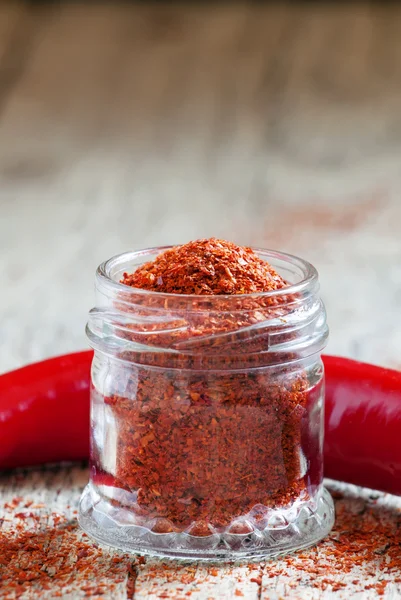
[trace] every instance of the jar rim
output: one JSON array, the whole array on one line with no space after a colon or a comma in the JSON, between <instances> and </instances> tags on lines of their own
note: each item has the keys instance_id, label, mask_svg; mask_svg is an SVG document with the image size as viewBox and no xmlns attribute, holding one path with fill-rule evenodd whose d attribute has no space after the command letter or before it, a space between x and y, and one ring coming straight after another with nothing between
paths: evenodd
<instances>
[{"instance_id":1,"label":"jar rim","mask_svg":"<svg viewBox=\"0 0 401 600\"><path fill-rule=\"evenodd\" d=\"M96 274L97 279L104 284L111 287L117 291L123 291L126 293L130 291L136 295L158 296L159 299L163 297L173 299L183 298L205 300L211 300L214 298L225 299L234 298L237 300L242 299L266 297L278 297L284 295L295 294L313 289L317 285L318 277L318 273L315 267L306 260L291 254L274 250L251 246L251 249L259 255L283 261L289 265L297 267L301 271L303 276L301 280L297 282L276 290L254 292L245 294L225 294L217 295L185 294L161 292L128 286L112 278L111 273L112 269L117 266L153 254L159 254L176 246L177 245L167 245L163 246L158 246L120 253L101 263L97 269Z\"/></svg>"}]
</instances>

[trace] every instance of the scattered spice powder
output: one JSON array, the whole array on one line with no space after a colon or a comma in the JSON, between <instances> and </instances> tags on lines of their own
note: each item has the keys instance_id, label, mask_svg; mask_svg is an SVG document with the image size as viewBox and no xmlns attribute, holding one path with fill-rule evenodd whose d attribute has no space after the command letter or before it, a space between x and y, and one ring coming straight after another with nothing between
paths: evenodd
<instances>
[{"instance_id":1,"label":"scattered spice powder","mask_svg":"<svg viewBox=\"0 0 401 600\"><path fill-rule=\"evenodd\" d=\"M346 593L360 593L361 597L371 598L384 596L389 583L397 588L392 590L397 594L401 594L401 556L400 552L401 538L401 509L391 505L384 494L380 495L380 501L368 497L368 491L364 491L363 512L355 512L362 503L357 491L344 495L338 488L333 488L337 514L335 528L324 541L316 547L265 563L251 564L247 567L248 574L244 580L256 584L268 596L271 589L282 598L295 598L293 590L347 591ZM188 581L189 568L175 563L167 566L149 563L146 569L146 578L141 581L155 580L153 590L156 594L166 583L171 585L170 598L175 599L175 583L213 583L218 591L221 581L232 577L240 584L243 580L243 571L231 565L198 567L192 578ZM255 571L259 572L255 578Z\"/></svg>"},{"instance_id":2,"label":"scattered spice powder","mask_svg":"<svg viewBox=\"0 0 401 600\"><path fill-rule=\"evenodd\" d=\"M0 597L5 600L44 597L47 591L52 597L62 597L70 589L84 597L107 598L113 593L113 585L126 580L127 571L134 573L127 585L127 598L134 598L132 583L138 575L135 587L139 594L153 592L177 600L177 585L184 586L183 597L190 597L202 582L213 583L218 591L221 580L232 577L240 584L244 579L264 588L264 593L291 585L303 589L327 590L365 593L366 598L383 597L390 583L396 595L401 593L401 509L392 498L383 494L369 497L364 490L363 511L360 510L361 500L357 491L344 493L338 487L331 489L336 505L336 528L317 547L263 564L250 563L245 572L232 565L195 566L174 562L146 561L142 556L135 560L125 555L110 555L96 545L83 541L84 535L80 533L76 521L54 512L44 514L43 510L28 518L16 517L15 510L30 508L32 501L20 498L4 504L0 509ZM293 592L281 593L282 598L294 597ZM171 585L171 590L165 590L165 584Z\"/></svg>"},{"instance_id":3,"label":"scattered spice powder","mask_svg":"<svg viewBox=\"0 0 401 600\"><path fill-rule=\"evenodd\" d=\"M174 321L164 332L162 325L123 325L121 336L146 346L143 351L123 352L120 357L132 361L132 371L128 383L124 372L125 392L108 394L103 400L112 410L117 426L117 465L114 473L116 486L137 493L136 515L146 524L153 519L153 532L164 533L185 529L194 536L209 536L218 528L232 525L234 533L252 531L252 526L234 521L258 506L263 508L254 518L264 519L263 507L289 504L306 490L305 479L301 476L300 453L302 423L310 405L317 401L322 388L317 384L313 390L300 367L282 366L292 355L282 353L279 358L267 350L269 330L263 329L267 321L283 318L301 299L283 293L273 296L262 293L285 289L289 284L251 249L213 238L193 242L164 251L154 261L141 266L132 274L124 273L121 282L132 288L130 299L122 291L119 298L127 312L127 303L134 301L133 311L146 318L164 310L164 316L174 314ZM308 473L309 485L319 484L322 475L320 464ZM143 293L139 289L181 295L182 299ZM94 455L94 476L103 470L101 457ZM150 346L162 347L164 352L150 352ZM280 362L270 369L254 369L275 363Z\"/></svg>"},{"instance_id":4,"label":"scattered spice powder","mask_svg":"<svg viewBox=\"0 0 401 600\"><path fill-rule=\"evenodd\" d=\"M24 502L24 508L30 507L30 512L13 512L22 502L23 498L16 498L2 507L0 537L0 597L5 600L42 597L45 592L51 592L51 597L57 597L71 592L84 597L104 596L106 589L110 592L127 579L127 569L133 559L123 555L112 557L104 550L89 542L84 540L76 519L69 519L55 512L41 513L32 511L33 502L29 501Z\"/></svg>"},{"instance_id":5,"label":"scattered spice powder","mask_svg":"<svg viewBox=\"0 0 401 600\"><path fill-rule=\"evenodd\" d=\"M374 591L374 596L368 597L384 596L388 583L397 584L401 583L399 575L401 571L401 510L391 505L391 496L381 494L379 503L377 497L369 498L368 491L364 490L365 501L358 496L358 491L345 495L335 487L331 493L335 499L336 519L334 528L327 538L315 548L284 557L268 565L264 570L268 578L278 578L285 586L299 576L300 585L316 588L322 590L330 589L334 591L347 588L351 591ZM397 593L401 594L401 586L397 585Z\"/></svg>"}]
</instances>

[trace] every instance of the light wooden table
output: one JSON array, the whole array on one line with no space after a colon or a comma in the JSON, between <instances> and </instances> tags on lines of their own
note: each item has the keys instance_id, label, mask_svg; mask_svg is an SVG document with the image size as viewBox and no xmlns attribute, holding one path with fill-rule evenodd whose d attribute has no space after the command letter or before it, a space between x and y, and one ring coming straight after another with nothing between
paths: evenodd
<instances>
[{"instance_id":1,"label":"light wooden table","mask_svg":"<svg viewBox=\"0 0 401 600\"><path fill-rule=\"evenodd\" d=\"M148 245L174 243L211 235L294 252L312 261L319 268L331 329L330 352L400 368L401 332L399 311L401 291L401 6L382 3L223 3L217 6L207 3L60 3L46 4L2 2L0 12L0 371L86 346L83 331L87 312L93 302L92 277L97 264L117 252ZM378 592L352 583L351 576L337 573L345 589L320 591L302 568L310 559L300 557L296 571L280 560L285 574L269 578L269 564L258 567L256 578L247 566L218 568L214 575L204 567L167 567L164 576L152 578L152 562L137 567L134 597L154 599L167 592L172 599L191 591L193 599L234 598L237 590L247 598L374 598ZM83 466L2 476L0 499L3 503L16 495L46 502L46 510L57 509L72 516L88 473ZM126 598L126 582L114 583L104 558L105 597ZM352 498L341 500L343 510L353 511L355 502L364 502L364 492L345 488ZM398 532L398 500L388 497L378 498L390 507L388 514ZM308 555L333 566L329 542ZM367 581L380 579L376 564L368 564L360 571ZM384 598L401 598L401 586L393 581L385 589ZM81 598L79 589L61 592L64 598ZM35 598L52 598L51 592L31 591Z\"/></svg>"}]
</instances>

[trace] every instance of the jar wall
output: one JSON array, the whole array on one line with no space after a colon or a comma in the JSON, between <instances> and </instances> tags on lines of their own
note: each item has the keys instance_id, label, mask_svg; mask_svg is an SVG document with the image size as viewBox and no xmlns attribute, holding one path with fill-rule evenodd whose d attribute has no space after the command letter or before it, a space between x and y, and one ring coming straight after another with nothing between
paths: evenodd
<instances>
[{"instance_id":1,"label":"jar wall","mask_svg":"<svg viewBox=\"0 0 401 600\"><path fill-rule=\"evenodd\" d=\"M180 304L179 318L163 305L155 317L155 305L142 298L124 311L124 324L121 318L121 289L105 299L120 310L119 316L104 318L92 368L91 463L90 483L81 499L80 522L84 529L97 540L128 550L173 557L224 560L267 557L310 545L323 537L331 529L334 514L331 499L323 487L323 435L324 379L318 342L326 335L324 312L311 293L301 297L302 310L287 309L288 317L278 326L269 303L269 314L246 301L246 327L209 351L209 338L201 337L196 351L171 353L171 343L161 323L164 319L181 325L178 343L192 341L194 317L186 328L182 327L187 314ZM251 316L255 310L264 317L263 326ZM196 323L206 321L197 304ZM268 348L272 340L278 340L277 348ZM157 326L149 328L149 314ZM147 330L137 332L145 320ZM137 320L130 330L133 312ZM289 304L296 305L293 295ZM221 322L227 323L226 312Z\"/></svg>"},{"instance_id":2,"label":"jar wall","mask_svg":"<svg viewBox=\"0 0 401 600\"><path fill-rule=\"evenodd\" d=\"M320 360L291 367L265 367L243 372L185 371L134 366L96 353L93 367L90 495L96 505L99 527L115 528L117 539L122 535L140 539L139 546L152 552L184 555L188 552L227 556L234 552L258 556L262 550L272 552L284 542L300 544L305 532L298 533L300 514L305 513L310 521L308 525L313 534L315 514L328 509L322 486L323 470L322 454L323 432L323 374Z\"/></svg>"}]
</instances>

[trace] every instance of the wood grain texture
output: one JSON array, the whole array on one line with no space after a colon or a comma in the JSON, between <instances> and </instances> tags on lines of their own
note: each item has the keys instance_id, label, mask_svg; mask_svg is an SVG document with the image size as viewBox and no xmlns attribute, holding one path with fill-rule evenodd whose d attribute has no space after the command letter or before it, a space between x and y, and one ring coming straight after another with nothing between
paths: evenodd
<instances>
[{"instance_id":1,"label":"wood grain texture","mask_svg":"<svg viewBox=\"0 0 401 600\"><path fill-rule=\"evenodd\" d=\"M328 351L400 368L401 330L398 326L401 291L401 35L401 7L395 3L182 3L3 3L0 11L0 371L85 346L84 328L86 315L93 302L92 282L96 265L113 254L132 248L178 242L212 235L301 254L318 266L332 333ZM270 578L270 565L210 568L167 564L162 574L151 560L137 568L135 599L182 598L191 590L193 599L245 597L251 599L376 598L374 589L361 589L347 576L344 590L317 590L302 569L312 559L335 564L326 544L291 566L282 561L283 574ZM64 468L3 476L0 497L2 504L17 494L44 504L71 517L88 474L84 468ZM127 586L109 579L105 554L105 598L127 596ZM351 496L343 501L351 512L356 501L369 502L367 492L344 488ZM389 519L398 527L399 500L381 496L378 502L389 503ZM399 584L388 584L384 599L401 598ZM66 599L83 597L79 589L61 592ZM364 566L372 570L376 582L380 576L374 564Z\"/></svg>"},{"instance_id":2,"label":"wood grain texture","mask_svg":"<svg viewBox=\"0 0 401 600\"><path fill-rule=\"evenodd\" d=\"M401 9L397 4L337 3L238 3L232 4L117 3L8 5L0 10L0 74L13 73L0 91L0 243L5 250L0 257L0 274L5 292L0 295L1 325L0 367L3 371L43 357L85 347L84 327L87 310L93 304L92 283L95 267L107 257L130 248L176 242L213 235L302 254L319 268L332 331L329 351L396 367L400 363L401 331L392 325L397 318L400 294L401 150L401 38L399 32ZM339 288L350 292L346 308L338 301ZM52 281L43 294L42 281Z\"/></svg>"},{"instance_id":3,"label":"wood grain texture","mask_svg":"<svg viewBox=\"0 0 401 600\"><path fill-rule=\"evenodd\" d=\"M8 585L8 578L0 579L0 597L9 600L16 598L31 600L38 598L48 600L58 597L68 600L100 595L95 593L87 593L86 588L96 590L104 590L102 597L112 597L118 600L126 600L130 566L132 561L128 558L116 567L113 563L115 552L105 549L96 555L96 570L92 576L90 567L82 577L77 567L74 576L74 565L78 564L75 548L84 538L78 527L66 535L61 534L65 523L57 524L57 520L60 515L75 527L77 516L77 501L87 479L87 468L69 467L66 468L53 468L1 477L1 508L0 521L2 534L8 533L10 542L15 536L18 551L10 558L14 568L22 570L27 561L31 568L41 568L52 569L53 583L48 587L43 582L44 578L32 580L31 584L25 594L13 593L13 587ZM47 557L44 564L36 564L32 560L31 548L25 546L25 530L35 533L30 544L41 544L48 549L39 554ZM66 563L59 558L60 549L66 551L67 560L72 566L72 581L66 582L67 578L61 574L66 570ZM1 565L2 573L7 572L7 565ZM17 529L17 524L24 524L24 529ZM54 535L54 531L59 531L59 535ZM2 544L7 543L2 536ZM37 519L31 518L33 514Z\"/></svg>"},{"instance_id":4,"label":"wood grain texture","mask_svg":"<svg viewBox=\"0 0 401 600\"><path fill-rule=\"evenodd\" d=\"M314 548L270 562L245 565L219 565L149 559L140 565L133 556L125 558L116 570L112 559L119 554L105 548L96 560L96 580L87 575L84 580L78 570L73 584L62 586L61 564L54 574L54 584L50 590L41 589L39 582L34 581L29 592L20 597L24 600L41 597L47 600L58 597L68 600L91 596L85 588L93 583L101 591L94 595L98 600L107 598L143 600L155 600L159 599L184 600L189 597L194 600L222 599L227 600L238 597L254 600L297 600L362 598L372 600L378 597L378 590L383 586L383 598L387 600L401 598L401 578L398 573L383 567L396 558L397 564L401 564L398 551L401 534L401 500L393 496L378 493L348 485L330 482L330 488L336 499L337 521L328 539ZM22 512L33 512L40 516L41 530L45 538L51 533L54 514L63 515L72 523L76 522L78 499L88 477L87 468L78 466L65 466L18 472L0 477L0 526L2 532L9 531L11 536ZM371 551L364 560L361 550L353 549L345 560L340 556L347 556L336 543L351 543L361 527L372 527ZM392 534L384 546L380 536L375 539L375 526L381 531L383 522ZM0 596L12 600L17 597L0 582ZM68 544L81 541L82 537L78 529L68 539ZM13 558L17 565L27 553L21 547L21 553ZM38 523L26 520L27 527L37 531ZM9 504L18 499L16 507L10 513ZM52 548L47 556L52 559Z\"/></svg>"}]
</instances>

